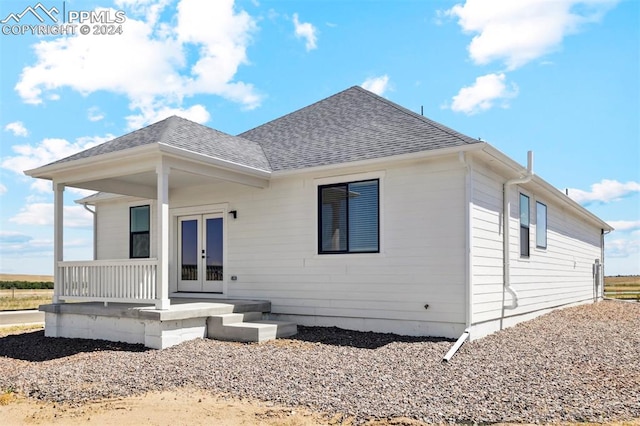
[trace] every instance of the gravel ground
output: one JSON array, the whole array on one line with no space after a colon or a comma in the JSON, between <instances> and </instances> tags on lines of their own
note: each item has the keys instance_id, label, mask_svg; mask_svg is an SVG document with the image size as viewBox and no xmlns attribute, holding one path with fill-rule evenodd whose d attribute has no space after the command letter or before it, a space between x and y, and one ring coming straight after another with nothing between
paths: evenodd
<instances>
[{"instance_id":1,"label":"gravel ground","mask_svg":"<svg viewBox=\"0 0 640 426\"><path fill-rule=\"evenodd\" d=\"M567 421L592 422L621 421L640 417L640 304L606 301L557 311L465 345L448 364L440 361L453 342L440 339L414 338L387 334L352 332L333 328L300 327L298 337L264 344L227 343L204 339L192 341L164 350L149 350L137 345L75 339L48 339L40 331L0 338L0 389L14 389L32 397L53 401L74 403L106 397L128 396L152 390L168 390L188 386L295 406L302 405L331 414L342 413L355 416L357 422L375 418L409 417L427 422L519 422L542 423Z\"/></svg>"}]
</instances>

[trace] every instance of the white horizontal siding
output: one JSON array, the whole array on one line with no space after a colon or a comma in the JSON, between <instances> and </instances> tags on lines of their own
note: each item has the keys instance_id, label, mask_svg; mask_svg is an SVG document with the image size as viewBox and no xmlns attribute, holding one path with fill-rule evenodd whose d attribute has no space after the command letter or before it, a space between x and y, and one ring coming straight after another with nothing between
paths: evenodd
<instances>
[{"instance_id":1,"label":"white horizontal siding","mask_svg":"<svg viewBox=\"0 0 640 426\"><path fill-rule=\"evenodd\" d=\"M274 314L336 317L343 325L345 318L367 318L372 320L364 323L375 324L385 320L407 321L407 333L414 334L417 322L425 322L424 330L436 323L450 323L450 330L459 330L465 321L465 237L464 174L456 156L441 160L422 161L396 166L381 167L377 170L344 170L334 177L329 173L272 179L268 188L261 189L223 182L218 184L170 190L170 210L199 206L226 204L229 210L237 210L238 219L227 218L226 281L228 298L270 299ZM360 172L380 174L381 254L317 255L317 185L325 179L344 181L357 180ZM100 206L99 232L114 238L98 238L100 258L128 256L128 203L111 203ZM171 277L174 290L176 277ZM395 321L394 330L401 330ZM176 261L173 247L172 263Z\"/></svg>"},{"instance_id":2,"label":"white horizontal siding","mask_svg":"<svg viewBox=\"0 0 640 426\"><path fill-rule=\"evenodd\" d=\"M517 186L511 186L510 243L510 272L511 284L519 296L519 307L515 310L505 310L505 316L520 315L586 300L593 296L592 264L600 255L600 230L586 223L550 200L538 197L536 192ZM501 218L502 206L502 184L505 178L481 164L475 164L473 176L472 234L473 238L472 262L473 274L473 323L498 319L502 316L503 296L503 264ZM519 196L520 192L530 197L530 258L520 258L519 213ZM536 248L536 200L547 205L547 249ZM511 296L507 293L505 303L510 304Z\"/></svg>"},{"instance_id":3,"label":"white horizontal siding","mask_svg":"<svg viewBox=\"0 0 640 426\"><path fill-rule=\"evenodd\" d=\"M472 179L473 190L471 211L472 219L472 257L471 261L473 274L472 279L472 322L480 322L500 315L503 302L502 286L503 276L502 238L501 223L502 197L502 178L497 174L485 168L480 164L475 163L473 168Z\"/></svg>"},{"instance_id":4,"label":"white horizontal siding","mask_svg":"<svg viewBox=\"0 0 640 426\"><path fill-rule=\"evenodd\" d=\"M156 212L154 200L131 201L122 200L101 202L96 205L97 218L97 252L96 256L97 260L121 259L125 259L129 258L129 208L135 206L150 205L151 227L150 233L151 245L151 257L156 257L156 243L155 218Z\"/></svg>"},{"instance_id":5,"label":"white horizontal siding","mask_svg":"<svg viewBox=\"0 0 640 426\"><path fill-rule=\"evenodd\" d=\"M243 197L227 192L224 185L211 194L211 200L227 202L238 211L238 219L229 223L228 274L236 275L239 280L229 283L229 296L271 299L274 314L305 315L463 323L464 319L464 251L461 246L464 240L463 179L459 166L453 171L437 163L421 163L405 168L386 168L381 181L381 237L382 253L354 255L317 255L317 187L315 179L330 177L323 175L307 176L303 179L276 179L267 190L252 190Z\"/></svg>"}]
</instances>

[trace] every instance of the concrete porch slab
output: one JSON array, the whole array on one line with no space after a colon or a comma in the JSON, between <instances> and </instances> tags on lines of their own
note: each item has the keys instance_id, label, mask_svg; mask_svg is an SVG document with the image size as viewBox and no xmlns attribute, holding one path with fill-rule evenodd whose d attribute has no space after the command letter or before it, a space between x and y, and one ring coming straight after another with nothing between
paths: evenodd
<instances>
[{"instance_id":1,"label":"concrete porch slab","mask_svg":"<svg viewBox=\"0 0 640 426\"><path fill-rule=\"evenodd\" d=\"M143 344L149 348L162 349L190 340L207 337L207 319L214 315L231 314L241 314L247 312L254 312L260 314L270 311L271 302L257 300L228 300L212 302L193 299L173 300L168 310L158 310L152 305L141 305L121 303L110 303L106 306L101 302L84 302L41 305L39 309L45 313L45 336L52 337L99 339Z\"/></svg>"},{"instance_id":2,"label":"concrete porch slab","mask_svg":"<svg viewBox=\"0 0 640 426\"><path fill-rule=\"evenodd\" d=\"M40 305L39 310L47 313L66 314L89 315L162 321L178 320L230 313L255 312L270 312L271 306L270 301L227 299L220 301L212 302L195 299L172 299L168 310L158 310L152 305L140 305L124 303L110 303L106 306L101 302L84 302Z\"/></svg>"}]
</instances>

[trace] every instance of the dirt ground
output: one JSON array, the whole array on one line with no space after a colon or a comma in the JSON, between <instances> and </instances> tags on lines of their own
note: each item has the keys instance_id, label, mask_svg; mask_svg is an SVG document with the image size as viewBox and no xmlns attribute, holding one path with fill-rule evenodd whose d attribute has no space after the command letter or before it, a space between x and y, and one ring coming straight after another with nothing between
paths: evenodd
<instances>
[{"instance_id":1,"label":"dirt ground","mask_svg":"<svg viewBox=\"0 0 640 426\"><path fill-rule=\"evenodd\" d=\"M266 402L243 400L237 398L211 394L201 390L183 389L177 391L154 392L135 397L108 399L76 406L38 401L20 396L4 394L0 400L0 417L2 425L84 425L88 424L121 426L134 425L207 425L234 426L238 425L279 426L351 425L351 418L339 414L330 418L306 409L285 407ZM400 425L411 426L424 424L410 419L399 418L390 420L366 422L368 426Z\"/></svg>"},{"instance_id":2,"label":"dirt ground","mask_svg":"<svg viewBox=\"0 0 640 426\"><path fill-rule=\"evenodd\" d=\"M154 392L135 397L108 399L76 406L38 401L20 396L4 394L0 400L0 417L2 425L85 425L90 424L112 426L164 425L279 426L352 425L351 417L340 414L330 417L305 409L280 406L267 402L246 400L208 393L202 390L182 389L177 391ZM404 418L366 421L365 426L417 426L426 424L415 420ZM630 422L609 423L613 426L640 426L640 418Z\"/></svg>"}]
</instances>

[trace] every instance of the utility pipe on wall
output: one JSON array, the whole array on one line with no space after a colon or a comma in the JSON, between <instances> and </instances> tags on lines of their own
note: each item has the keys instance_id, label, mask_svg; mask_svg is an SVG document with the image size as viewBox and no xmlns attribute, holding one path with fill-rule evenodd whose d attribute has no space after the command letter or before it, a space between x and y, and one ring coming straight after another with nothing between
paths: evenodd
<instances>
[{"instance_id":1,"label":"utility pipe on wall","mask_svg":"<svg viewBox=\"0 0 640 426\"><path fill-rule=\"evenodd\" d=\"M93 260L97 260L97 214L95 210L91 210L86 203L81 203L84 208L84 209L91 213L93 217Z\"/></svg>"},{"instance_id":2,"label":"utility pipe on wall","mask_svg":"<svg viewBox=\"0 0 640 426\"><path fill-rule=\"evenodd\" d=\"M526 174L521 177L508 180L503 184L503 285L504 289L512 295L512 301L510 305L503 307L506 309L516 309L518 306L518 293L510 286L510 188L512 185L526 183L530 181L534 176L533 169L533 152L528 150L527 161L527 167Z\"/></svg>"},{"instance_id":3,"label":"utility pipe on wall","mask_svg":"<svg viewBox=\"0 0 640 426\"><path fill-rule=\"evenodd\" d=\"M601 238L600 245L601 243L600 269L601 275L600 290L600 294L597 295L597 298L601 298L604 299L604 286L605 272L604 268L605 268L604 264L605 258L605 236L613 230L607 230L601 229Z\"/></svg>"}]
</instances>

